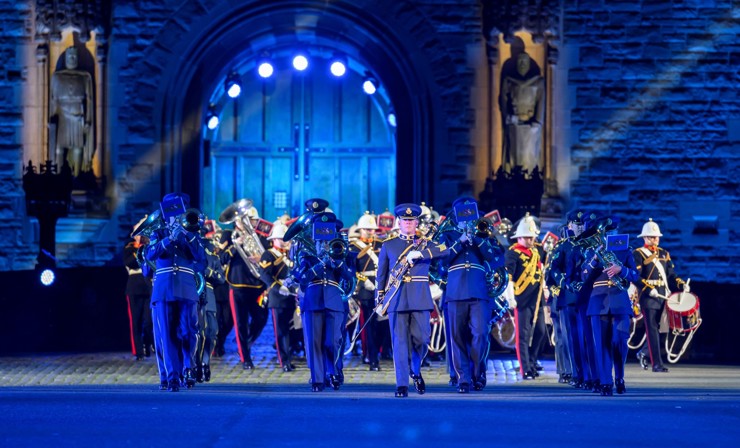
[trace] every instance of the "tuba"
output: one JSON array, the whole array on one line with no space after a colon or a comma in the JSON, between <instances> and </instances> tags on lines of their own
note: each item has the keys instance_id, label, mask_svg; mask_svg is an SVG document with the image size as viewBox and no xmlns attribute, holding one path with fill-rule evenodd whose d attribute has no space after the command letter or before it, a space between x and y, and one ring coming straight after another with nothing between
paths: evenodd
<instances>
[{"instance_id":1,"label":"tuba","mask_svg":"<svg viewBox=\"0 0 740 448\"><path fill-rule=\"evenodd\" d=\"M265 250L259 237L252 226L247 212L253 205L252 199L242 199L233 203L223 210L219 217L219 223L224 224L229 224L239 220L243 225L244 231L236 226L232 234L232 240L238 253L244 261L253 276L259 279L260 273L258 264L250 258L256 256L260 259ZM241 237L241 243L235 243Z\"/></svg>"},{"instance_id":2,"label":"tuba","mask_svg":"<svg viewBox=\"0 0 740 448\"><path fill-rule=\"evenodd\" d=\"M573 241L584 250L592 250L603 267L605 268L611 265L623 266L612 251L606 249L607 245L606 233L607 229L612 223L612 218L601 218L598 223L589 230L584 232ZM629 281L621 277L617 276L611 279L616 287L622 291L627 291L630 285Z\"/></svg>"}]
</instances>

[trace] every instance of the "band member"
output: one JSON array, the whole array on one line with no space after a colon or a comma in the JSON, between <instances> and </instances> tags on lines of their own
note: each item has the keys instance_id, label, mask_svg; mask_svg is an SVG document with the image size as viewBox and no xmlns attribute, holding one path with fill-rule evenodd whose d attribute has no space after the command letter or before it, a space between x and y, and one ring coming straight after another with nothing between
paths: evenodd
<instances>
[{"instance_id":1,"label":"band member","mask_svg":"<svg viewBox=\"0 0 740 448\"><path fill-rule=\"evenodd\" d=\"M218 329L213 356L222 358L225 354L225 343L228 336L234 327L234 321L231 308L230 299L230 286L227 281L222 284L218 284L214 285L214 292L216 304L216 316L218 325ZM220 263L222 260L222 253L229 244L232 232L231 230L225 230L219 234L218 231L214 237L215 254L219 257Z\"/></svg>"},{"instance_id":2,"label":"band member","mask_svg":"<svg viewBox=\"0 0 740 448\"><path fill-rule=\"evenodd\" d=\"M490 323L492 308L488 294L486 274L504 265L504 252L497 244L493 245L487 237L476 234L475 227L478 218L477 203L473 197L463 197L456 200L453 204L457 226L455 230L444 232L440 240L449 250L447 283L444 296L444 301L447 308L447 325L450 329L452 362L458 385L458 393L469 393L471 384L475 390L482 390L486 384L485 369L485 358L488 354Z\"/></svg>"},{"instance_id":3,"label":"band member","mask_svg":"<svg viewBox=\"0 0 740 448\"><path fill-rule=\"evenodd\" d=\"M506 253L506 267L509 274L516 306L515 311L516 333L516 351L520 366L520 372L524 380L531 380L538 376L536 361L546 334L544 318L542 274L543 263L545 256L541 246L534 244L539 231L533 217L527 214L519 223L514 234L510 238L517 238L517 243L511 246Z\"/></svg>"},{"instance_id":4,"label":"band member","mask_svg":"<svg viewBox=\"0 0 740 448\"><path fill-rule=\"evenodd\" d=\"M355 275L354 268L342 257L334 256L326 246L327 241L316 240L317 247L314 251L306 250L301 254L296 276L304 293L300 303L307 361L311 374L312 392L322 392L327 384L336 390L341 386L339 359L342 355L342 330L346 317L343 297L345 293L341 287L341 282L352 282ZM328 225L335 229L339 222L333 213L324 212L313 217L314 235L321 224Z\"/></svg>"},{"instance_id":5,"label":"band member","mask_svg":"<svg viewBox=\"0 0 740 448\"><path fill-rule=\"evenodd\" d=\"M151 242L146 251L146 258L155 263L156 269L153 282L152 305L162 331L163 354L168 380L168 391L179 391L181 374L188 388L195 384L194 368L194 357L197 340L197 311L198 295L195 275L199 272L203 272L206 266L206 255L198 234L187 230L178 221L176 216L166 217L167 229L159 229L153 232ZM170 204L179 201L183 210L189 206L189 196L183 193L170 193L163 198L163 204Z\"/></svg>"},{"instance_id":6,"label":"band member","mask_svg":"<svg viewBox=\"0 0 740 448\"><path fill-rule=\"evenodd\" d=\"M141 235L135 235L133 240L124 246L124 264L128 273L128 278L126 288L126 295L128 307L132 353L137 361L151 355L151 349L154 343L153 330L150 307L152 287L151 280L142 274L142 269L137 259L137 252L148 243L148 239ZM146 219L146 215L134 227L135 231Z\"/></svg>"},{"instance_id":7,"label":"band member","mask_svg":"<svg viewBox=\"0 0 740 448\"><path fill-rule=\"evenodd\" d=\"M296 293L289 288L284 282L289 277L293 264L287 253L289 246L283 239L288 227L278 222L273 227L270 235L267 239L272 242L272 247L263 253L260 263L262 280L267 286L267 293L268 297L267 306L272 314L273 325L278 361L283 371L288 373L296 368L292 363L292 354L290 338L290 331L291 323L296 307Z\"/></svg>"},{"instance_id":8,"label":"band member","mask_svg":"<svg viewBox=\"0 0 740 448\"><path fill-rule=\"evenodd\" d=\"M607 244L586 251L586 261L582 267L582 277L586 283L593 281L593 288L588 305L587 314L591 321L601 396L613 396L614 383L618 394L625 394L624 369L628 351L628 342L630 330L630 319L632 315L632 304L627 290L630 282L639 282L639 276L636 269L635 261L626 241L622 242L623 247L612 247L607 238ZM606 235L616 233L618 222L616 217L591 219L586 222L586 232L601 227Z\"/></svg>"},{"instance_id":9,"label":"band member","mask_svg":"<svg viewBox=\"0 0 740 448\"><path fill-rule=\"evenodd\" d=\"M399 235L383 242L379 256L376 284L376 303L388 307L394 364L396 376L396 397L408 397L409 377L413 378L415 388L419 394L425 393L425 383L421 373L421 365L427 353L431 335L430 314L434 307L429 286L429 267L432 259L447 256L449 252L443 244L439 245L417 238L416 231L421 210L418 205L409 203L396 206L394 212L399 221ZM398 266L408 264L408 269L398 270ZM397 274L402 278L394 278Z\"/></svg>"},{"instance_id":10,"label":"band member","mask_svg":"<svg viewBox=\"0 0 740 448\"><path fill-rule=\"evenodd\" d=\"M567 382L574 387L582 388L584 379L584 365L588 365L583 348L583 343L579 338L576 304L579 292L574 290L570 284L572 278L577 278L577 284L581 284L580 277L580 267L583 260L570 264L569 260L581 254L580 249L574 241L583 231L583 221L587 213L582 210L573 210L567 214L565 233L552 252L549 272L549 276L553 284L551 290L556 291L555 307L557 311L560 331L560 343L564 352L568 353L564 356L570 360L570 368L571 378L561 377L558 382Z\"/></svg>"},{"instance_id":11,"label":"band member","mask_svg":"<svg viewBox=\"0 0 740 448\"><path fill-rule=\"evenodd\" d=\"M644 246L635 250L633 254L641 282L637 284L640 291L639 301L641 309L645 317L645 323L647 338L647 344L643 346L637 356L643 366L647 369L648 356L653 372L668 372L668 368L663 365L659 334L659 324L665 305L665 300L671 292L682 288L684 292L690 292L689 285L676 275L670 255L665 249L658 247L662 236L658 224L650 220L643 225L642 231L638 238L643 238Z\"/></svg>"},{"instance_id":12,"label":"band member","mask_svg":"<svg viewBox=\"0 0 740 448\"><path fill-rule=\"evenodd\" d=\"M211 377L210 362L211 354L215 347L218 331L216 298L214 285L225 285L225 276L219 258L215 252L215 246L211 240L204 238L203 243L207 259L207 266L204 273L206 284L205 289L201 295L201 301L198 311L199 334L198 345L196 352L196 378L198 382L209 382Z\"/></svg>"},{"instance_id":13,"label":"band member","mask_svg":"<svg viewBox=\"0 0 740 448\"><path fill-rule=\"evenodd\" d=\"M231 236L231 240L221 254L221 262L225 266L226 279L230 287L230 303L235 326L236 339L241 363L245 370L251 370L255 368L251 355L251 347L266 326L268 310L262 306L262 295L265 289L263 282L253 274L244 258L240 255L236 246L244 244L244 240L250 236L242 219L238 218L234 222L236 227ZM256 208L251 206L245 210L239 212L250 220L253 227L257 225L259 217ZM248 254L251 263L258 264L261 256L254 254ZM266 241L263 247L268 245Z\"/></svg>"},{"instance_id":14,"label":"band member","mask_svg":"<svg viewBox=\"0 0 740 448\"><path fill-rule=\"evenodd\" d=\"M556 370L559 376L558 383L568 384L572 378L572 366L570 340L568 329L564 323L567 317L566 310L566 298L557 281L554 274L555 269L554 262L567 235L564 234L566 226L560 227L561 238L556 241L554 236L549 231L543 240L542 245L547 254L544 269L545 284L549 293L547 304L552 322L555 351Z\"/></svg>"},{"instance_id":15,"label":"band member","mask_svg":"<svg viewBox=\"0 0 740 448\"><path fill-rule=\"evenodd\" d=\"M360 304L361 314L361 325L373 315L375 299L375 284L378 260L381 244L375 237L378 228L375 216L367 212L358 220L357 228L360 234L358 239L353 240L351 244L351 251L356 252L357 264L357 275L358 283L356 297ZM370 371L379 371L379 326L377 318L372 318L370 322L365 326L363 339L367 348L366 353Z\"/></svg>"}]
</instances>

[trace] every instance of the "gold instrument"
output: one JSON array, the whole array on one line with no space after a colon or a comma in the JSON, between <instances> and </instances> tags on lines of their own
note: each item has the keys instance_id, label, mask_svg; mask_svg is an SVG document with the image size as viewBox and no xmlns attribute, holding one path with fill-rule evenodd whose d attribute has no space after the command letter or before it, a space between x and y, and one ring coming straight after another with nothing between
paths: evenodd
<instances>
[{"instance_id":1,"label":"gold instrument","mask_svg":"<svg viewBox=\"0 0 740 448\"><path fill-rule=\"evenodd\" d=\"M573 241L584 250L593 250L596 257L604 268L614 265L624 268L622 264L613 252L606 249L607 245L606 232L612 224L611 218L601 218L598 223L582 234ZM623 291L627 291L629 287L629 281L616 275L610 279L618 289Z\"/></svg>"},{"instance_id":2,"label":"gold instrument","mask_svg":"<svg viewBox=\"0 0 740 448\"><path fill-rule=\"evenodd\" d=\"M232 235L232 240L238 253L244 261L250 272L254 277L259 278L260 274L258 263L252 260L252 257L261 258L265 250L258 235L252 225L247 211L254 206L252 199L242 199L235 202L222 211L219 217L219 223L224 224L229 224L238 221L242 223L242 228L236 225Z\"/></svg>"}]
</instances>

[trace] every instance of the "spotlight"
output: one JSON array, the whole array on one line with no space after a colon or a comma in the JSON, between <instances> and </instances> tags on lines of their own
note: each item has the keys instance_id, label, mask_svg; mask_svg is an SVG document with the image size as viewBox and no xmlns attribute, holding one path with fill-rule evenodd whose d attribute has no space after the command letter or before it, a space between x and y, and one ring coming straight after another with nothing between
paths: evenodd
<instances>
[{"instance_id":1,"label":"spotlight","mask_svg":"<svg viewBox=\"0 0 740 448\"><path fill-rule=\"evenodd\" d=\"M258 68L258 72L259 76L266 79L272 76L274 72L274 68L272 64L268 61L263 61L259 63Z\"/></svg>"},{"instance_id":2,"label":"spotlight","mask_svg":"<svg viewBox=\"0 0 740 448\"><path fill-rule=\"evenodd\" d=\"M206 125L209 130L215 130L218 126L220 122L218 115L215 112L214 106L215 105L211 104L208 109L206 116Z\"/></svg>"},{"instance_id":3,"label":"spotlight","mask_svg":"<svg viewBox=\"0 0 740 448\"><path fill-rule=\"evenodd\" d=\"M307 69L309 64L308 60L305 54L299 53L293 59L293 66L296 70L301 71L303 71Z\"/></svg>"},{"instance_id":4,"label":"spotlight","mask_svg":"<svg viewBox=\"0 0 740 448\"><path fill-rule=\"evenodd\" d=\"M373 77L367 74L362 85L364 92L369 95L375 94L379 85L378 81Z\"/></svg>"},{"instance_id":5,"label":"spotlight","mask_svg":"<svg viewBox=\"0 0 740 448\"><path fill-rule=\"evenodd\" d=\"M241 87L238 73L233 72L226 78L225 85L227 93L230 98L236 98L240 95L241 91Z\"/></svg>"},{"instance_id":6,"label":"spotlight","mask_svg":"<svg viewBox=\"0 0 740 448\"><path fill-rule=\"evenodd\" d=\"M341 77L345 75L347 70L347 63L346 58L341 56L335 55L332 60L330 67L330 72L336 77Z\"/></svg>"},{"instance_id":7,"label":"spotlight","mask_svg":"<svg viewBox=\"0 0 740 448\"><path fill-rule=\"evenodd\" d=\"M53 270L49 268L46 268L41 271L40 276L40 281L43 286L50 286L54 283L55 279L55 274Z\"/></svg>"},{"instance_id":8,"label":"spotlight","mask_svg":"<svg viewBox=\"0 0 740 448\"><path fill-rule=\"evenodd\" d=\"M390 126L395 128L397 125L396 116L394 112L392 111L388 113L387 117L387 121Z\"/></svg>"}]
</instances>

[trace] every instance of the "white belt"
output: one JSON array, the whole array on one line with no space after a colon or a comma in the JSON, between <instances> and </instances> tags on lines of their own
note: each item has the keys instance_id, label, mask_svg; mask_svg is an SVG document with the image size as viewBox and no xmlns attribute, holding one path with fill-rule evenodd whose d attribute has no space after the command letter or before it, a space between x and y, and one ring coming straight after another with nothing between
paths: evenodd
<instances>
[{"instance_id":1,"label":"white belt","mask_svg":"<svg viewBox=\"0 0 740 448\"><path fill-rule=\"evenodd\" d=\"M482 271L485 272L485 268L481 265L473 263L465 263L461 264L458 264L454 265L449 268L448 272L450 272L461 269L467 269L465 270L473 269L477 269Z\"/></svg>"},{"instance_id":2,"label":"white belt","mask_svg":"<svg viewBox=\"0 0 740 448\"><path fill-rule=\"evenodd\" d=\"M128 274L131 275L138 274L142 274L142 270L140 268L138 269L132 269L127 267Z\"/></svg>"},{"instance_id":3,"label":"white belt","mask_svg":"<svg viewBox=\"0 0 740 448\"><path fill-rule=\"evenodd\" d=\"M173 266L175 267L171 267L161 268L156 270L156 274L168 273L173 272L171 273L176 273L180 271L191 274L191 275L195 275L195 273L193 269L185 267Z\"/></svg>"}]
</instances>

